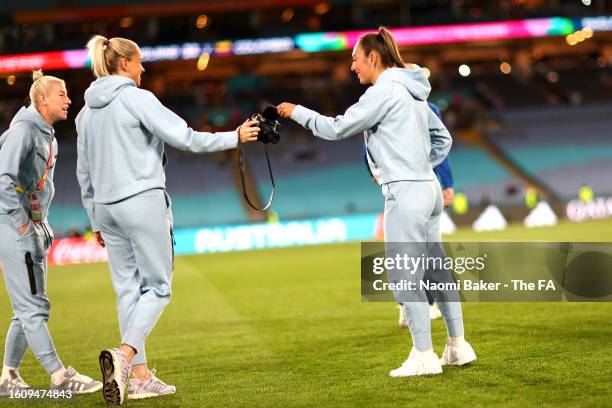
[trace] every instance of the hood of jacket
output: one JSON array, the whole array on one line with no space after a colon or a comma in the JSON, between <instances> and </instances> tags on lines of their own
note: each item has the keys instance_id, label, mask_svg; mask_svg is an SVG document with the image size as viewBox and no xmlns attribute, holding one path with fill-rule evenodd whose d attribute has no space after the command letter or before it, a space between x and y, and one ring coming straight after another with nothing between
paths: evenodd
<instances>
[{"instance_id":1,"label":"hood of jacket","mask_svg":"<svg viewBox=\"0 0 612 408\"><path fill-rule=\"evenodd\" d=\"M47 135L52 135L54 132L53 127L47 123L38 111L34 106L30 105L30 106L21 108L10 123L11 127L16 124L22 122L29 122L33 124L43 133Z\"/></svg>"},{"instance_id":2,"label":"hood of jacket","mask_svg":"<svg viewBox=\"0 0 612 408\"><path fill-rule=\"evenodd\" d=\"M92 108L97 109L105 107L115 99L124 88L132 86L136 86L135 82L131 79L124 76L116 75L109 75L96 79L85 92L84 97L86 105Z\"/></svg>"},{"instance_id":3,"label":"hood of jacket","mask_svg":"<svg viewBox=\"0 0 612 408\"><path fill-rule=\"evenodd\" d=\"M416 64L412 64L415 69L397 68L389 68L382 72L376 81L391 81L400 84L408 90L415 99L423 101L427 100L428 97L431 90L431 87L423 69Z\"/></svg>"}]
</instances>

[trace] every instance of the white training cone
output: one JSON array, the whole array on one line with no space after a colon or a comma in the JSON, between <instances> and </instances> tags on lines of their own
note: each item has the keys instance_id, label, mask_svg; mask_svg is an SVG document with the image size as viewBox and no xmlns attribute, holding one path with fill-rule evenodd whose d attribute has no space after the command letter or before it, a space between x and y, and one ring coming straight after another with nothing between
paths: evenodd
<instances>
[{"instance_id":1,"label":"white training cone","mask_svg":"<svg viewBox=\"0 0 612 408\"><path fill-rule=\"evenodd\" d=\"M507 222L503 215L497 206L493 205L489 205L480 215L474 222L472 226L474 230L478 232L483 231L489 231L504 230L507 226Z\"/></svg>"},{"instance_id":2,"label":"white training cone","mask_svg":"<svg viewBox=\"0 0 612 408\"><path fill-rule=\"evenodd\" d=\"M556 225L558 221L558 218L550 206L546 201L540 201L536 206L527 216L524 220L524 225L529 228L537 227L552 226Z\"/></svg>"}]
</instances>

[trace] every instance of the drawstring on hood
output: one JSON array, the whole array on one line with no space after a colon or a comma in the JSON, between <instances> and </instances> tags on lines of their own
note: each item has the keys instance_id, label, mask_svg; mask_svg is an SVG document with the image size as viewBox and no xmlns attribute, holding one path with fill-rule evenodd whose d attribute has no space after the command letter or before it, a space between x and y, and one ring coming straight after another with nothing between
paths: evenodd
<instances>
[{"instance_id":1,"label":"drawstring on hood","mask_svg":"<svg viewBox=\"0 0 612 408\"><path fill-rule=\"evenodd\" d=\"M113 101L121 91L127 87L136 86L135 82L131 79L120 75L109 75L96 79L85 92L84 96L85 102L88 107L95 109L103 108Z\"/></svg>"}]
</instances>

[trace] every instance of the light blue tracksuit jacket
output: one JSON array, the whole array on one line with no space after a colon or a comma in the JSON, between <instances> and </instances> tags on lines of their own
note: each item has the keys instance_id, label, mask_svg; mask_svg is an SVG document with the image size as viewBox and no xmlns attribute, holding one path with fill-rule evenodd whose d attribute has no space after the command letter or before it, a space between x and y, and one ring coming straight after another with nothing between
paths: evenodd
<instances>
[{"instance_id":1,"label":"light blue tracksuit jacket","mask_svg":"<svg viewBox=\"0 0 612 408\"><path fill-rule=\"evenodd\" d=\"M373 174L379 174L382 184L403 180L418 181L435 180L435 175L432 169L443 161L451 148L452 138L441 120L428 108L427 101L431 87L422 69L414 70L390 68L381 73L374 85L370 86L361 98L343 114L331 119L299 105L294 109L291 118L306 128L311 129L314 135L327 140L337 140L364 132L367 151L370 159L370 166Z\"/></svg>"},{"instance_id":2,"label":"light blue tracksuit jacket","mask_svg":"<svg viewBox=\"0 0 612 408\"><path fill-rule=\"evenodd\" d=\"M111 75L96 79L85 92L85 105L76 118L78 138L78 152L77 175L82 191L82 198L94 231L99 231L93 209L93 203L104 204L113 203L151 189L165 189L164 158L164 142L179 149L198 153L225 150L238 146L237 131L212 133L198 132L188 127L184 120L162 105L151 92L136 87L134 81L124 76Z\"/></svg>"},{"instance_id":3,"label":"light blue tracksuit jacket","mask_svg":"<svg viewBox=\"0 0 612 408\"><path fill-rule=\"evenodd\" d=\"M76 118L78 137L77 175L81 189L82 198L94 231L100 231L108 250L112 281L117 297L117 307L122 343L132 346L137 352L131 364L146 364L145 341L170 299L173 259L172 217L169 198L165 192L165 165L164 142L177 148L194 152L209 152L229 149L238 146L238 131L213 133L194 131L179 117L161 104L152 93L137 87L130 78L113 75L96 79L85 93L85 105Z\"/></svg>"},{"instance_id":4,"label":"light blue tracksuit jacket","mask_svg":"<svg viewBox=\"0 0 612 408\"><path fill-rule=\"evenodd\" d=\"M27 224L30 218L29 213L30 205L26 195L17 192L15 188L18 185L28 192L36 192L36 187L42 177L49 155L51 144L56 160L58 148L54 135L54 128L47 124L34 106L21 108L11 122L10 127L0 138L0 146L2 150L0 162L0 214L8 214L16 228ZM53 181L54 161L49 170L46 182L43 189L38 193L42 218L46 219L55 190Z\"/></svg>"},{"instance_id":5,"label":"light blue tracksuit jacket","mask_svg":"<svg viewBox=\"0 0 612 408\"><path fill-rule=\"evenodd\" d=\"M48 124L34 106L21 108L12 121L9 128L0 138L0 260L14 315L6 337L4 360L4 364L11 367L19 367L28 346L48 373L52 373L61 368L62 364L57 355L47 327L50 310L50 303L46 293L47 262L46 257L53 239L53 233L47 221L47 217L54 192L53 178L58 149L53 127ZM40 207L42 221L39 225L30 220L30 203L27 196L33 192L37 193ZM42 189L37 191L37 186L41 180L52 149L53 153L46 181ZM29 223L28 229L22 236L18 234L18 228ZM26 253L31 257L31 264L26 260ZM20 187L26 192L17 192L16 186Z\"/></svg>"},{"instance_id":6,"label":"light blue tracksuit jacket","mask_svg":"<svg viewBox=\"0 0 612 408\"><path fill-rule=\"evenodd\" d=\"M387 256L392 257L398 253L416 257L432 248L437 251L435 256L440 256L439 245L432 246L424 243L435 243L441 240L439 223L442 210L442 194L433 169L443 161L451 148L452 140L448 130L428 106L427 101L431 87L422 69L415 65L416 69L388 68L380 74L374 85L370 86L361 98L342 115L328 118L298 104L290 117L322 139L337 140L364 132L367 160L372 174L377 174L382 186L382 192L385 198L384 230ZM415 347L420 351L432 349L428 302L424 290L394 292L395 299L403 305ZM449 336L459 336L463 334L463 320L457 292L447 292L434 293L446 322ZM417 282L424 279L437 282L447 282L450 278L449 271L443 270L438 271L421 269L414 274L388 271L389 281L407 280Z\"/></svg>"}]
</instances>

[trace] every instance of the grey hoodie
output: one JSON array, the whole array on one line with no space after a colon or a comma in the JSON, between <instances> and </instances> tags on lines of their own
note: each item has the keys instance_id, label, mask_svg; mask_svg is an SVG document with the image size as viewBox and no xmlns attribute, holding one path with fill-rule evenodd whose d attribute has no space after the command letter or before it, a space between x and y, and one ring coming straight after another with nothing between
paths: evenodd
<instances>
[{"instance_id":1,"label":"grey hoodie","mask_svg":"<svg viewBox=\"0 0 612 408\"><path fill-rule=\"evenodd\" d=\"M323 116L298 104L290 117L306 128L311 130L315 136L329 140L337 140L364 132L369 164L373 174L378 174L382 184L402 180L423 181L436 179L432 168L441 163L450 150L452 139L447 129L438 117L428 108L427 101L431 87L422 69L417 65L415 70L390 68L381 73L375 84L367 89L358 102L349 108L345 113L334 118Z\"/></svg>"},{"instance_id":2,"label":"grey hoodie","mask_svg":"<svg viewBox=\"0 0 612 408\"><path fill-rule=\"evenodd\" d=\"M94 203L103 204L113 203L153 188L165 188L164 159L164 141L178 149L196 152L210 152L236 148L238 141L237 131L213 133L198 132L188 127L184 120L162 105L151 92L138 88L133 80L123 76L111 75L96 79L85 92L85 105L76 118L78 141L77 177L81 188L82 199L94 231L99 231L94 212Z\"/></svg>"},{"instance_id":3,"label":"grey hoodie","mask_svg":"<svg viewBox=\"0 0 612 408\"><path fill-rule=\"evenodd\" d=\"M28 223L30 218L30 206L27 195L16 191L17 186L21 187L28 193L37 192L37 186L41 180L48 161L51 145L53 149L53 157L44 186L38 193L42 220L46 221L52 199L55 191L53 179L58 147L54 135L54 128L46 122L35 107L31 106L21 108L11 122L9 129L0 136L0 215L5 214L9 215L16 229Z\"/></svg>"}]
</instances>

